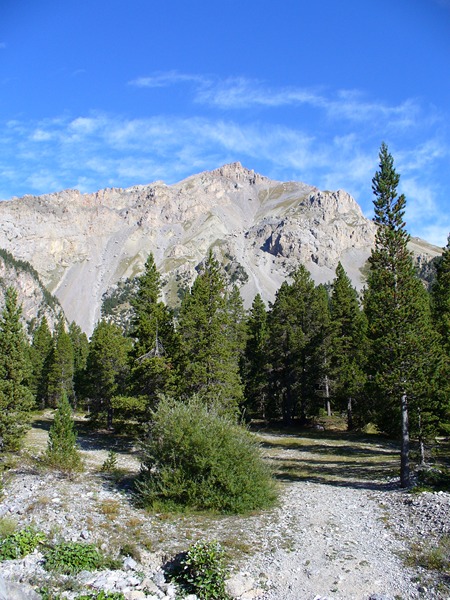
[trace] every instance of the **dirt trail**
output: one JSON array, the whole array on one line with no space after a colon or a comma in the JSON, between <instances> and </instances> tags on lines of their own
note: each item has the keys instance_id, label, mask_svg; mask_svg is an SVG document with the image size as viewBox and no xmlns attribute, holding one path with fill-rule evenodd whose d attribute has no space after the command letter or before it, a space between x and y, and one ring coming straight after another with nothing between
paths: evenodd
<instances>
[{"instance_id":1,"label":"dirt trail","mask_svg":"<svg viewBox=\"0 0 450 600\"><path fill-rule=\"evenodd\" d=\"M386 445L322 432L311 436L261 434L261 439L265 454L274 466L280 484L280 502L277 507L264 513L242 517L210 517L203 515L150 515L133 505L126 493L105 484L98 473L113 438L107 435L82 434L79 441L89 472L77 481L54 478L46 484L40 475L25 475L11 487L11 506L25 522L45 518L45 525L65 527L70 538L83 529L88 540L101 540L111 546L122 544L121 536L161 556L171 557L198 539L218 539L234 558L233 571L249 573L255 582L252 597L267 600L354 600L367 600L375 594L384 599L443 598L438 595L420 593L414 579L417 574L404 566L399 555L406 550L407 540L402 540L390 526L389 506L394 496L401 494L393 480L398 463L397 449ZM138 456L127 440L116 443L119 466L130 475L139 470ZM29 447L45 447L47 424L44 419L29 436ZM58 511L54 509L54 495L59 498ZM46 485L52 486L51 496L46 490Z\"/></svg>"}]
</instances>

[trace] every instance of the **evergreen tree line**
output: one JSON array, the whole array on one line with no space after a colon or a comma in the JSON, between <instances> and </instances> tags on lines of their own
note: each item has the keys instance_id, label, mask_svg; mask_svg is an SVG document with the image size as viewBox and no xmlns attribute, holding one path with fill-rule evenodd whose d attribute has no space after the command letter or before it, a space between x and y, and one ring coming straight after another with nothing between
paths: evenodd
<instances>
[{"instance_id":1,"label":"evergreen tree line","mask_svg":"<svg viewBox=\"0 0 450 600\"><path fill-rule=\"evenodd\" d=\"M0 327L0 434L6 447L16 446L26 423L26 413L33 407L55 407L64 393L72 405L87 408L94 422L111 428L130 422L145 424L162 395L187 400L194 395L228 415L304 424L323 411L346 414L349 430L372 422L389 435L401 435L404 445L402 455L407 477L410 432L421 441L450 422L449 366L450 362L450 239L437 265L436 281L428 292L417 275L407 244L409 239L404 220L405 197L396 195L399 179L386 145L381 145L380 164L372 182L375 199L375 222L379 225L365 292L359 297L342 265L338 264L334 281L328 286L316 285L305 267L300 265L281 286L269 308L257 294L249 311L245 311L238 287L229 287L211 251L200 268L191 289L184 295L178 317L161 299L161 278L151 253L131 301L133 317L127 335L118 325L102 320L96 326L90 341L74 322L67 330L62 319L52 335L44 317L35 331L29 345L20 326L20 310L14 290L8 290Z\"/></svg>"}]
</instances>

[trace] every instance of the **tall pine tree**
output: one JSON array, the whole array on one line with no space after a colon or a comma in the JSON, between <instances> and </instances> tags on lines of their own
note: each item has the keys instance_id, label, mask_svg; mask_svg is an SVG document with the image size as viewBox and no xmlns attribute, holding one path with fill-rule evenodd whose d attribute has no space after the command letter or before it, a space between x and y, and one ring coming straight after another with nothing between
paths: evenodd
<instances>
[{"instance_id":1,"label":"tall pine tree","mask_svg":"<svg viewBox=\"0 0 450 600\"><path fill-rule=\"evenodd\" d=\"M6 450L17 450L20 446L23 438L29 426L30 414L33 404L33 395L28 386L31 374L31 368L25 335L21 321L21 307L17 302L17 292L12 288L7 288L5 296L5 305L0 318L0 435L2 442L2 448Z\"/></svg>"},{"instance_id":2,"label":"tall pine tree","mask_svg":"<svg viewBox=\"0 0 450 600\"><path fill-rule=\"evenodd\" d=\"M206 260L189 293L184 296L181 307L178 331L180 335L179 387L182 396L187 397L197 394L208 404L217 403L227 413L234 414L243 398L243 388L239 372L239 362L240 352L236 342L235 327L231 322L227 301L228 297L226 291L225 283L218 264L210 251Z\"/></svg>"},{"instance_id":3,"label":"tall pine tree","mask_svg":"<svg viewBox=\"0 0 450 600\"><path fill-rule=\"evenodd\" d=\"M70 402L74 403L74 354L71 339L65 328L64 320L61 317L53 336L53 348L50 356L49 363L47 386L47 404L51 407L56 408L60 399L65 392Z\"/></svg>"},{"instance_id":4,"label":"tall pine tree","mask_svg":"<svg viewBox=\"0 0 450 600\"><path fill-rule=\"evenodd\" d=\"M245 349L244 366L243 370L245 387L245 402L244 406L250 417L257 417L266 418L268 391L267 349L268 337L267 309L259 293L257 294L253 301L251 309L247 321L247 337Z\"/></svg>"},{"instance_id":5,"label":"tall pine tree","mask_svg":"<svg viewBox=\"0 0 450 600\"><path fill-rule=\"evenodd\" d=\"M96 420L105 419L107 428L113 428L113 397L124 394L128 375L128 356L131 349L131 342L128 338L124 337L121 328L117 325L103 320L97 323L91 338L86 368L86 394L90 401L90 407L92 411L92 418Z\"/></svg>"},{"instance_id":6,"label":"tall pine tree","mask_svg":"<svg viewBox=\"0 0 450 600\"><path fill-rule=\"evenodd\" d=\"M446 246L443 251L442 255L437 262L436 267L436 279L431 289L432 309L432 315L435 326L441 337L443 344L446 349L448 355L450 356L450 236L449 234Z\"/></svg>"},{"instance_id":7,"label":"tall pine tree","mask_svg":"<svg viewBox=\"0 0 450 600\"><path fill-rule=\"evenodd\" d=\"M176 336L174 328L172 311L160 300L162 284L160 274L157 270L153 255L150 254L145 264L144 272L137 279L138 284L136 293L131 302L134 313L131 336L134 340L134 346L130 356L132 362L130 378L131 384L131 392L136 396L145 398L146 409L144 413L148 416L148 411L155 406L159 393L170 393L174 388L174 371L172 361L176 346Z\"/></svg>"},{"instance_id":8,"label":"tall pine tree","mask_svg":"<svg viewBox=\"0 0 450 600\"><path fill-rule=\"evenodd\" d=\"M360 400L358 408L361 409L361 398L365 383L366 329L366 322L365 317L359 306L358 295L340 262L336 269L336 277L332 284L331 305L331 335L330 354L332 387L332 394L338 409L347 411L347 424L350 431L354 425L354 419L355 401ZM360 415L361 410L357 410Z\"/></svg>"},{"instance_id":9,"label":"tall pine tree","mask_svg":"<svg viewBox=\"0 0 450 600\"><path fill-rule=\"evenodd\" d=\"M401 430L401 486L409 486L410 478L409 450L410 446L410 424L411 410L417 415L432 393L431 385L434 379L436 366L436 341L431 327L428 297L423 285L416 276L412 256L407 246L410 237L405 229L404 214L406 200L404 195L397 196L399 177L394 168L392 158L384 142L381 147L379 168L372 181L375 211L374 221L378 224L375 246L369 259L370 266L364 303L368 324L368 334L370 345L368 365L373 391L378 402L378 418L382 429Z\"/></svg>"},{"instance_id":10,"label":"tall pine tree","mask_svg":"<svg viewBox=\"0 0 450 600\"><path fill-rule=\"evenodd\" d=\"M317 289L307 269L302 264L292 275L292 283L283 282L278 291L268 317L270 343L268 349L270 385L272 400L268 408L271 417L280 413L285 423L291 423L295 416L299 416L301 424L306 422L308 414L317 412L317 389L324 374L324 363L320 357L324 331L324 319L327 319L323 291Z\"/></svg>"},{"instance_id":11,"label":"tall pine tree","mask_svg":"<svg viewBox=\"0 0 450 600\"><path fill-rule=\"evenodd\" d=\"M53 340L45 315L41 320L38 326L33 333L31 349L32 375L32 383L31 388L36 399L37 406L44 408L47 395L47 385L49 362L53 347Z\"/></svg>"}]
</instances>

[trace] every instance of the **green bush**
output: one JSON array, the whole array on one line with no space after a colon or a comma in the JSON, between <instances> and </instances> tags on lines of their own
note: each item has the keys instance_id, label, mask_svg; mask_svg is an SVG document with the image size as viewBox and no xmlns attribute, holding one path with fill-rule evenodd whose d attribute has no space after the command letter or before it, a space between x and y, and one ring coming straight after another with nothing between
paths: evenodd
<instances>
[{"instance_id":1,"label":"green bush","mask_svg":"<svg viewBox=\"0 0 450 600\"><path fill-rule=\"evenodd\" d=\"M141 446L143 457L140 477L137 483L138 494L144 506L156 510L207 510L223 513L240 513L268 507L275 499L275 488L268 468L262 459L260 449L254 437L243 427L235 423L231 417L220 413L213 407L207 407L196 397L185 403L163 398L153 415L150 437Z\"/></svg>"},{"instance_id":2,"label":"green bush","mask_svg":"<svg viewBox=\"0 0 450 600\"><path fill-rule=\"evenodd\" d=\"M117 568L118 565L98 551L96 547L92 544L87 544L76 542L62 542L49 549L44 556L44 568L48 571L53 571L64 574L74 575L84 570L91 571L103 568Z\"/></svg>"},{"instance_id":3,"label":"green bush","mask_svg":"<svg viewBox=\"0 0 450 600\"><path fill-rule=\"evenodd\" d=\"M41 543L45 542L46 538L44 534L31 527L27 527L4 537L0 542L0 560L7 560L21 558L34 551Z\"/></svg>"},{"instance_id":4,"label":"green bush","mask_svg":"<svg viewBox=\"0 0 450 600\"><path fill-rule=\"evenodd\" d=\"M201 600L227 600L229 597L225 590L225 580L227 576L227 570L225 566L225 559L224 552L219 543L215 542L202 542L200 541L191 546L186 554L181 561L174 578L187 591L196 595Z\"/></svg>"},{"instance_id":5,"label":"green bush","mask_svg":"<svg viewBox=\"0 0 450 600\"><path fill-rule=\"evenodd\" d=\"M53 468L70 473L74 471L81 471L83 467L80 454L76 445L77 434L74 428L74 422L72 414L72 409L68 400L66 393L63 393L59 401L57 409L55 413L54 420L50 428L47 449L44 458L44 462Z\"/></svg>"}]
</instances>

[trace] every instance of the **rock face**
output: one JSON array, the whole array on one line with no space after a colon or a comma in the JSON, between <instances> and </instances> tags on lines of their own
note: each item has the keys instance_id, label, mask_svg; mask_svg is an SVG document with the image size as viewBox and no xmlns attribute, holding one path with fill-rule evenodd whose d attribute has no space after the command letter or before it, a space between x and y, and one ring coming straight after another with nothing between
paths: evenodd
<instances>
[{"instance_id":1,"label":"rock face","mask_svg":"<svg viewBox=\"0 0 450 600\"><path fill-rule=\"evenodd\" d=\"M44 316L46 317L50 328L54 329L59 318L63 313L62 309L57 299L51 295L42 283L37 273L30 264L23 261L17 261L8 251L0 250L0 310L3 308L5 292L8 287L13 287L17 290L18 296L18 303L22 305L22 316L24 321L29 323L38 321Z\"/></svg>"},{"instance_id":2,"label":"rock face","mask_svg":"<svg viewBox=\"0 0 450 600\"><path fill-rule=\"evenodd\" d=\"M162 182L125 189L105 189L93 194L85 194L72 190L37 197L29 196L0 203L0 246L32 264L49 290L60 300L69 321L74 320L89 334L100 315L102 296L122 279L138 275L151 251L165 280L166 301L176 303L178 288L190 286L196 274L195 268L211 248L224 264L231 278L239 284L247 306L258 292L267 300L273 300L276 291L292 269L301 263L308 268L316 282L332 281L338 260L342 263L357 288L363 284L363 269L374 241L375 227L362 213L354 199L345 191L325 192L299 182L285 183L271 180L235 163L193 176L169 187ZM426 248L430 256L437 255L438 249Z\"/></svg>"}]
</instances>

